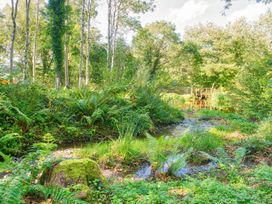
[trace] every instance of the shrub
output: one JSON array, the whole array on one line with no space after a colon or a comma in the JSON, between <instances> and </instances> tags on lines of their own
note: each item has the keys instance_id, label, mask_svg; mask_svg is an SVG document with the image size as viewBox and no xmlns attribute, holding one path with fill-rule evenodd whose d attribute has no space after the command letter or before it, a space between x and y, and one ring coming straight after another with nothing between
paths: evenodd
<instances>
[{"instance_id":1,"label":"shrub","mask_svg":"<svg viewBox=\"0 0 272 204\"><path fill-rule=\"evenodd\" d=\"M266 141L271 142L272 142L272 117L271 117L269 118L268 118L261 122L258 128L257 134L261 137L265 139Z\"/></svg>"},{"instance_id":2,"label":"shrub","mask_svg":"<svg viewBox=\"0 0 272 204\"><path fill-rule=\"evenodd\" d=\"M147 87L142 87L135 90L132 94L132 101L135 105L136 107L140 107L145 109L148 111L151 118L154 123L159 125L163 124L167 124L175 122L178 122L183 119L183 116L181 111L169 106L167 103L162 101L159 95L156 94L157 92L154 88L146 86Z\"/></svg>"}]
</instances>

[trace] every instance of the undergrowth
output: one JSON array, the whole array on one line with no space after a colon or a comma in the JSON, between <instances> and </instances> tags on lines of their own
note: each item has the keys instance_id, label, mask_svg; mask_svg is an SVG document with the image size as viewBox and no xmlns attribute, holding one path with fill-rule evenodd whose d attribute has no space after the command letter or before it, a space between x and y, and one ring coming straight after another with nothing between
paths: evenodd
<instances>
[{"instance_id":1,"label":"undergrowth","mask_svg":"<svg viewBox=\"0 0 272 204\"><path fill-rule=\"evenodd\" d=\"M158 126L179 121L183 118L181 111L171 107L166 103L161 100L159 95L153 87L132 88L125 87L109 88L94 91L85 89L79 90L64 90L60 92L53 90L49 90L44 87L36 85L18 85L0 86L0 115L2 119L0 122L0 143L1 151L8 154L18 155L21 154L34 143L41 140L42 136L48 133L52 134L56 138L56 142L60 144L87 141L106 140L121 136L133 126L133 136L143 136L148 132L154 132ZM6 146L7 142L12 146Z\"/></svg>"}]
</instances>

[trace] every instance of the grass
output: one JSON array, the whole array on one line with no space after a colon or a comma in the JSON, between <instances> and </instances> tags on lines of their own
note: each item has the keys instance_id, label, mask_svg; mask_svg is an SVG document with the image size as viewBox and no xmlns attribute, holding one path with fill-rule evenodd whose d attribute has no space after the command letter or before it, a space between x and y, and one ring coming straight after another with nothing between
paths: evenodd
<instances>
[{"instance_id":1,"label":"grass","mask_svg":"<svg viewBox=\"0 0 272 204\"><path fill-rule=\"evenodd\" d=\"M252 134L256 133L258 127L257 123L253 122L234 113L220 111L218 110L214 110L200 109L196 114L197 117L213 118L222 119L227 122L228 127L234 131L238 131L245 134Z\"/></svg>"},{"instance_id":2,"label":"grass","mask_svg":"<svg viewBox=\"0 0 272 204\"><path fill-rule=\"evenodd\" d=\"M185 152L191 148L196 151L204 151L209 152L215 149L224 145L224 140L221 138L208 132L204 132L202 133L199 132L195 133L188 133L182 137L174 137L168 138L160 137L156 138L149 136L145 139L134 139L130 137L125 137L121 139L115 140L109 142L92 144L88 145L80 150L76 153L81 157L87 157L91 158L95 160L102 165L113 166L116 162L120 163L129 164L138 163L142 161L147 161L151 163L154 167L158 167L164 162L165 162L168 156L171 155Z\"/></svg>"},{"instance_id":3,"label":"grass","mask_svg":"<svg viewBox=\"0 0 272 204\"><path fill-rule=\"evenodd\" d=\"M190 134L186 134L182 137L181 137L179 141L181 145L185 148L192 148L195 150L199 151L203 151L208 152L224 145L224 143L223 139L209 132L195 132L197 133Z\"/></svg>"}]
</instances>

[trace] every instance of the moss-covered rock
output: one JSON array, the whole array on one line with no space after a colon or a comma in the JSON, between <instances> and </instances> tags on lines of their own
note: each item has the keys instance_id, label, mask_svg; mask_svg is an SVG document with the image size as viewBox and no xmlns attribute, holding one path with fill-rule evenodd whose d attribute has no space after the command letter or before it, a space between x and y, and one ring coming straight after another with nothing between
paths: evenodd
<instances>
[{"instance_id":1,"label":"moss-covered rock","mask_svg":"<svg viewBox=\"0 0 272 204\"><path fill-rule=\"evenodd\" d=\"M76 185L75 185L70 189L74 192L76 192L76 195L79 199L86 200L90 199L91 193L91 188L89 186L82 184L78 184Z\"/></svg>"},{"instance_id":2,"label":"moss-covered rock","mask_svg":"<svg viewBox=\"0 0 272 204\"><path fill-rule=\"evenodd\" d=\"M48 175L47 176L46 183L50 185L57 185L61 186L66 187L74 185L79 184L89 185L89 181L91 181L95 179L100 179L98 180L106 181L105 180L96 162L93 161L89 159L73 159L69 160L66 160L62 161L54 166L51 170L50 174Z\"/></svg>"}]
</instances>

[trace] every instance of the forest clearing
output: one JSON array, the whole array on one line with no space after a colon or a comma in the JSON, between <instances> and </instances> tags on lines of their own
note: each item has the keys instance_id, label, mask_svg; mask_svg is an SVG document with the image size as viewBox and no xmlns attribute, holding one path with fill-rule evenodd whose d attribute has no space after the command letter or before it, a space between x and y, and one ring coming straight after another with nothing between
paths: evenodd
<instances>
[{"instance_id":1,"label":"forest clearing","mask_svg":"<svg viewBox=\"0 0 272 204\"><path fill-rule=\"evenodd\" d=\"M170 0L106 0L10 0L1 0L0 5L0 204L74 204L78 203L111 204L174 204L178 203L207 204L272 204L272 5L269 0L234 1L228 0Z\"/></svg>"}]
</instances>

